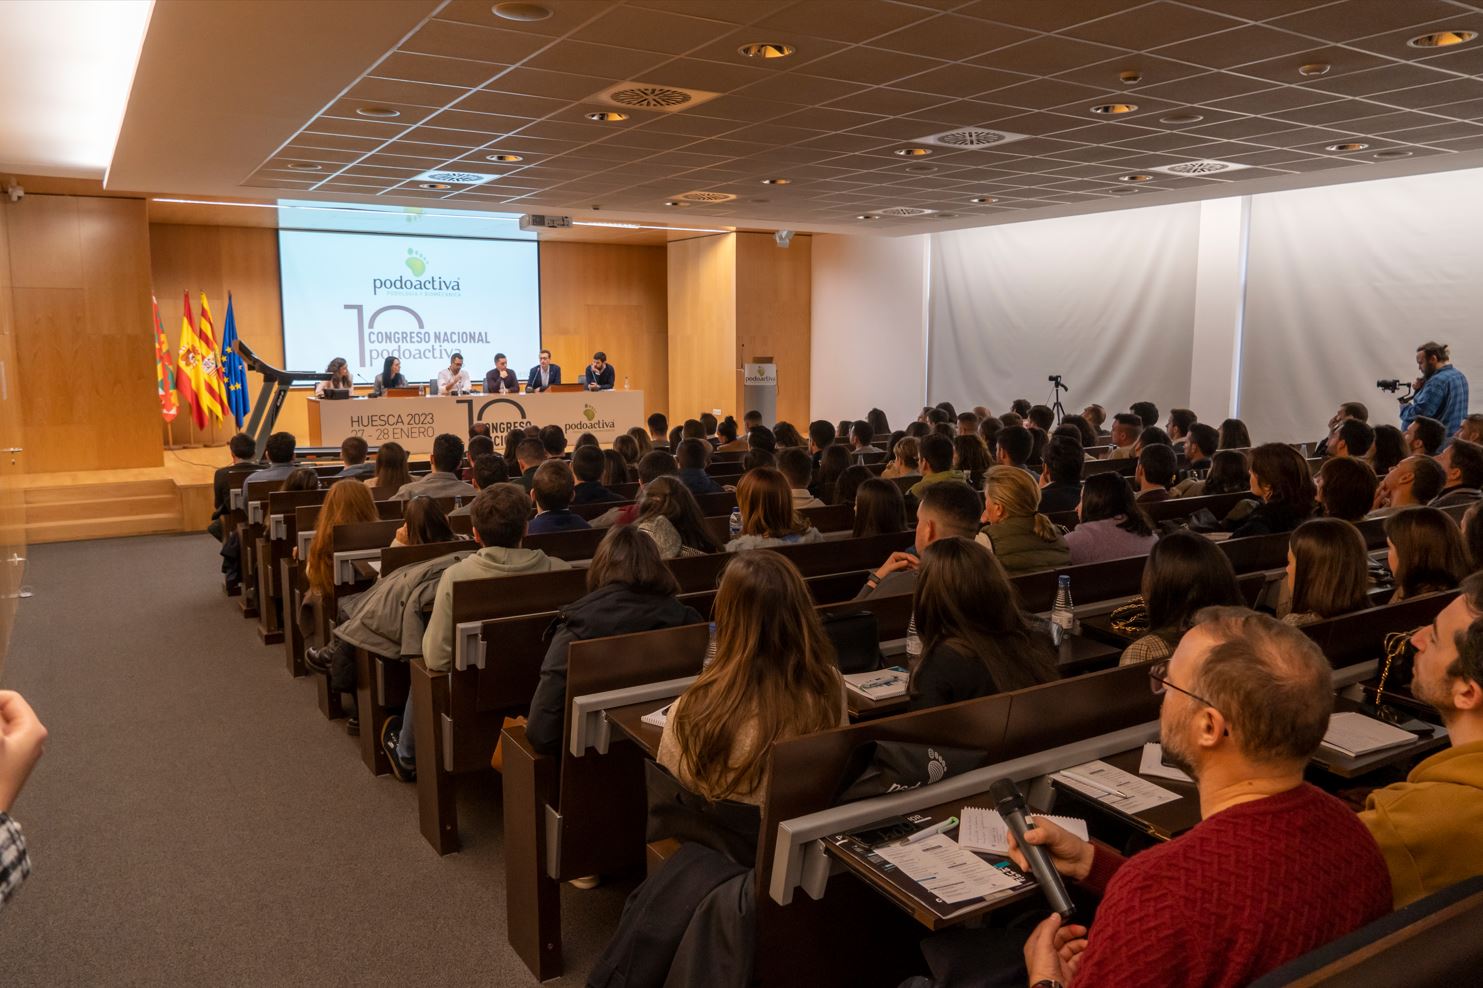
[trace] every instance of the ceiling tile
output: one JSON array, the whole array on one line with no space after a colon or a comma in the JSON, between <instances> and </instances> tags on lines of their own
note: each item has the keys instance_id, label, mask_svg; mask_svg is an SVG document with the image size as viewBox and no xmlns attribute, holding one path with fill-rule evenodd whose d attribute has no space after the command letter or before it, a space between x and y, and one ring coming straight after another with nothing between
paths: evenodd
<instances>
[{"instance_id":1,"label":"ceiling tile","mask_svg":"<svg viewBox=\"0 0 1483 988\"><path fill-rule=\"evenodd\" d=\"M454 0L438 12L438 18L474 25L494 25L510 31L552 37L564 35L607 10L610 5L606 0L561 0L544 4L552 15L542 20L522 22L502 19L493 14L489 0Z\"/></svg>"},{"instance_id":2,"label":"ceiling tile","mask_svg":"<svg viewBox=\"0 0 1483 988\"><path fill-rule=\"evenodd\" d=\"M1293 54L1246 64L1240 67L1240 73L1286 84L1299 84L1308 87L1331 81L1346 75L1386 66L1394 63L1373 55L1351 49L1335 47L1314 47ZM1323 63L1329 65L1329 70L1322 76L1306 79L1297 72L1300 66L1312 63Z\"/></svg>"},{"instance_id":3,"label":"ceiling tile","mask_svg":"<svg viewBox=\"0 0 1483 988\"><path fill-rule=\"evenodd\" d=\"M466 59L416 54L403 51L392 51L372 69L371 73L377 77L465 87L478 87L503 70L503 66Z\"/></svg>"},{"instance_id":4,"label":"ceiling tile","mask_svg":"<svg viewBox=\"0 0 1483 988\"><path fill-rule=\"evenodd\" d=\"M1458 119L1467 119L1472 120L1483 119L1483 99L1473 99L1428 107L1427 112L1436 115Z\"/></svg>"},{"instance_id":5,"label":"ceiling tile","mask_svg":"<svg viewBox=\"0 0 1483 988\"><path fill-rule=\"evenodd\" d=\"M429 126L435 126L443 129L464 130L482 134L505 135L524 128L535 122L528 118L494 114L478 113L454 109L439 112L436 116L430 117L427 122Z\"/></svg>"},{"instance_id":6,"label":"ceiling tile","mask_svg":"<svg viewBox=\"0 0 1483 988\"><path fill-rule=\"evenodd\" d=\"M971 64L1036 76L1049 75L1075 70L1112 59L1137 59L1137 54L1111 47L1059 36L1040 35L1015 45L969 60ZM1116 81L1119 69L1110 72L1107 79L1098 79L1100 84Z\"/></svg>"},{"instance_id":7,"label":"ceiling tile","mask_svg":"<svg viewBox=\"0 0 1483 988\"><path fill-rule=\"evenodd\" d=\"M1336 0L1184 0L1194 6L1204 8L1234 17L1257 22L1274 19L1298 12L1310 10L1323 3Z\"/></svg>"},{"instance_id":8,"label":"ceiling tile","mask_svg":"<svg viewBox=\"0 0 1483 988\"><path fill-rule=\"evenodd\" d=\"M1287 111L1331 102L1337 99L1334 95L1294 86L1282 86L1220 100L1207 101L1202 105L1214 108L1238 113L1251 114L1281 115Z\"/></svg>"},{"instance_id":9,"label":"ceiling tile","mask_svg":"<svg viewBox=\"0 0 1483 988\"><path fill-rule=\"evenodd\" d=\"M476 90L459 101L455 108L459 110L536 119L558 112L570 105L568 100L545 97L516 95L512 93Z\"/></svg>"},{"instance_id":10,"label":"ceiling tile","mask_svg":"<svg viewBox=\"0 0 1483 988\"><path fill-rule=\"evenodd\" d=\"M687 16L673 11L658 11L628 6L610 5L608 11L571 34L573 40L625 47L637 52L657 52L681 54L732 32L736 25ZM692 10L703 11L704 5L692 5Z\"/></svg>"},{"instance_id":11,"label":"ceiling tile","mask_svg":"<svg viewBox=\"0 0 1483 988\"><path fill-rule=\"evenodd\" d=\"M693 115L711 117L743 123L759 123L773 120L797 110L793 105L735 95L717 97L690 110L670 115L675 117Z\"/></svg>"},{"instance_id":12,"label":"ceiling tile","mask_svg":"<svg viewBox=\"0 0 1483 988\"><path fill-rule=\"evenodd\" d=\"M1429 67L1468 76L1483 75L1483 42L1476 41L1450 50L1445 49L1439 54L1419 59L1416 63ZM1483 38L1483 24L1475 28ZM1406 51L1413 54L1422 50L1408 48Z\"/></svg>"},{"instance_id":13,"label":"ceiling tile","mask_svg":"<svg viewBox=\"0 0 1483 988\"><path fill-rule=\"evenodd\" d=\"M1194 128L1195 132L1221 139L1246 139L1272 133L1295 129L1290 123L1258 117L1241 117L1235 119L1214 123L1207 126L1203 123Z\"/></svg>"},{"instance_id":14,"label":"ceiling tile","mask_svg":"<svg viewBox=\"0 0 1483 988\"><path fill-rule=\"evenodd\" d=\"M871 41L873 47L952 60L968 60L1035 36L1032 32L1000 24L991 24L979 19L944 14L909 26Z\"/></svg>"},{"instance_id":15,"label":"ceiling tile","mask_svg":"<svg viewBox=\"0 0 1483 988\"><path fill-rule=\"evenodd\" d=\"M1346 96L1363 97L1443 81L1436 73L1423 67L1404 63L1394 63L1388 65L1331 79L1322 79L1313 83L1310 88Z\"/></svg>"},{"instance_id":16,"label":"ceiling tile","mask_svg":"<svg viewBox=\"0 0 1483 988\"><path fill-rule=\"evenodd\" d=\"M1483 98L1483 80L1458 78L1452 81L1423 86L1377 95L1376 100L1395 106L1419 109L1442 105L1460 101Z\"/></svg>"},{"instance_id":17,"label":"ceiling tile","mask_svg":"<svg viewBox=\"0 0 1483 988\"><path fill-rule=\"evenodd\" d=\"M1308 39L1259 25L1243 25L1230 30L1168 45L1154 50L1157 55L1219 69L1225 69L1251 62L1267 60L1303 50L1312 44Z\"/></svg>"},{"instance_id":18,"label":"ceiling tile","mask_svg":"<svg viewBox=\"0 0 1483 988\"><path fill-rule=\"evenodd\" d=\"M873 85L884 85L906 76L912 76L944 65L940 60L897 52L855 46L810 63L807 68L810 73L830 78Z\"/></svg>"},{"instance_id":19,"label":"ceiling tile","mask_svg":"<svg viewBox=\"0 0 1483 988\"><path fill-rule=\"evenodd\" d=\"M644 81L665 85L725 93L749 84L760 82L771 76L766 70L750 65L731 64L719 61L688 58L680 58L666 63L652 71Z\"/></svg>"},{"instance_id":20,"label":"ceiling tile","mask_svg":"<svg viewBox=\"0 0 1483 988\"><path fill-rule=\"evenodd\" d=\"M400 50L419 54L447 56L501 64L516 64L550 43L550 39L521 32L434 19L428 21L399 46Z\"/></svg>"},{"instance_id":21,"label":"ceiling tile","mask_svg":"<svg viewBox=\"0 0 1483 988\"><path fill-rule=\"evenodd\" d=\"M656 67L669 60L669 56L651 51L564 40L522 62L522 67L558 71L579 65L585 74L628 81L651 81L646 76L660 70Z\"/></svg>"},{"instance_id":22,"label":"ceiling tile","mask_svg":"<svg viewBox=\"0 0 1483 988\"><path fill-rule=\"evenodd\" d=\"M1271 84L1267 81L1227 72L1212 72L1206 74L1140 90L1140 95L1148 95L1182 103L1201 103L1212 102L1270 88Z\"/></svg>"},{"instance_id":23,"label":"ceiling tile","mask_svg":"<svg viewBox=\"0 0 1483 988\"><path fill-rule=\"evenodd\" d=\"M1226 16L1185 6L1165 0L1156 2L1066 29L1061 32L1073 37L1133 50L1151 50L1179 41L1236 27L1241 23Z\"/></svg>"},{"instance_id":24,"label":"ceiling tile","mask_svg":"<svg viewBox=\"0 0 1483 988\"><path fill-rule=\"evenodd\" d=\"M1080 102L1090 105L1103 101L1106 91L1077 83L1068 82L1057 79L1043 79L1022 82L982 94L985 101L1028 109L1042 109Z\"/></svg>"},{"instance_id":25,"label":"ceiling tile","mask_svg":"<svg viewBox=\"0 0 1483 988\"><path fill-rule=\"evenodd\" d=\"M1441 0L1343 0L1336 3L1282 17L1269 22L1272 26L1302 34L1342 42L1458 14L1458 8Z\"/></svg>"},{"instance_id":26,"label":"ceiling tile","mask_svg":"<svg viewBox=\"0 0 1483 988\"><path fill-rule=\"evenodd\" d=\"M809 0L763 18L755 24L757 28L776 32L781 40L787 41L789 31L846 42L857 43L898 30L932 14L921 7L856 0Z\"/></svg>"},{"instance_id":27,"label":"ceiling tile","mask_svg":"<svg viewBox=\"0 0 1483 988\"><path fill-rule=\"evenodd\" d=\"M488 136L464 130L432 126L420 126L407 131L402 139L431 144L469 148L479 147L488 142Z\"/></svg>"},{"instance_id":28,"label":"ceiling tile","mask_svg":"<svg viewBox=\"0 0 1483 988\"><path fill-rule=\"evenodd\" d=\"M363 153L374 149L384 143L382 139L371 137L360 137L338 134L330 134L311 131L304 131L294 137L294 144L308 147L354 151Z\"/></svg>"},{"instance_id":29,"label":"ceiling tile","mask_svg":"<svg viewBox=\"0 0 1483 988\"><path fill-rule=\"evenodd\" d=\"M1390 111L1392 108L1378 103L1362 100L1351 100L1339 99L1331 102L1281 111L1277 116L1284 120L1289 120L1297 123L1318 125L1377 115Z\"/></svg>"},{"instance_id":30,"label":"ceiling tile","mask_svg":"<svg viewBox=\"0 0 1483 988\"><path fill-rule=\"evenodd\" d=\"M840 131L877 121L887 114L880 113L865 113L851 112L830 107L812 107L797 111L778 118L776 122L780 125L791 127L798 127L818 131Z\"/></svg>"},{"instance_id":31,"label":"ceiling tile","mask_svg":"<svg viewBox=\"0 0 1483 988\"><path fill-rule=\"evenodd\" d=\"M783 74L770 76L748 85L738 91L743 96L809 106L819 105L841 98L851 98L862 90L860 85L852 82L825 78L798 72L791 72ZM841 106L845 109L862 109L857 106Z\"/></svg>"},{"instance_id":32,"label":"ceiling tile","mask_svg":"<svg viewBox=\"0 0 1483 988\"><path fill-rule=\"evenodd\" d=\"M1022 0L978 0L965 7L956 9L958 13L987 19L1036 31L1056 31L1087 20L1114 13L1126 7L1124 0L1042 0L1030 4Z\"/></svg>"},{"instance_id":33,"label":"ceiling tile","mask_svg":"<svg viewBox=\"0 0 1483 988\"><path fill-rule=\"evenodd\" d=\"M912 114L917 119L930 120L954 127L989 125L1008 115L1015 115L1017 110L975 100L955 100Z\"/></svg>"},{"instance_id":34,"label":"ceiling tile","mask_svg":"<svg viewBox=\"0 0 1483 988\"><path fill-rule=\"evenodd\" d=\"M584 99L602 90L616 80L600 77L517 67L486 86L486 90L567 100Z\"/></svg>"},{"instance_id":35,"label":"ceiling tile","mask_svg":"<svg viewBox=\"0 0 1483 988\"><path fill-rule=\"evenodd\" d=\"M438 111L434 108L342 97L324 111L324 117L338 117L358 122L362 120L398 130L414 125ZM396 111L398 115L392 119L366 117L357 113L357 109L370 107L391 109Z\"/></svg>"}]
</instances>

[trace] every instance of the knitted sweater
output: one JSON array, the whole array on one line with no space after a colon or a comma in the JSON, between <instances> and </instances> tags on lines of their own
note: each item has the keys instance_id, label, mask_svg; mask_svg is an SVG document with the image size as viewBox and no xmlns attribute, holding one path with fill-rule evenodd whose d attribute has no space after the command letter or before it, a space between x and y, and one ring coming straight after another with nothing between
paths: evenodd
<instances>
[{"instance_id":1,"label":"knitted sweater","mask_svg":"<svg viewBox=\"0 0 1483 988\"><path fill-rule=\"evenodd\" d=\"M1363 825L1342 802L1305 783L1291 791L1232 806L1207 819L1181 837L1126 860L1098 845L1092 871L1084 883L1094 890L1105 888L1076 979L1080 986L1236 988L1387 913L1391 907L1390 879L1379 849Z\"/></svg>"}]
</instances>

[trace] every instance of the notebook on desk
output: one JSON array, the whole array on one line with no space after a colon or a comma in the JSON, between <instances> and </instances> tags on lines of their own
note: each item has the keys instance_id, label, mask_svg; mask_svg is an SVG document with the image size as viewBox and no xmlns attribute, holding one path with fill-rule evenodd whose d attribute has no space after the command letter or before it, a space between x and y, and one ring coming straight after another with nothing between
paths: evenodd
<instances>
[{"instance_id":1,"label":"notebook on desk","mask_svg":"<svg viewBox=\"0 0 1483 988\"><path fill-rule=\"evenodd\" d=\"M1417 740L1416 734L1360 713L1353 711L1333 713L1322 743L1324 747L1347 757L1355 758L1383 750L1408 744Z\"/></svg>"},{"instance_id":2,"label":"notebook on desk","mask_svg":"<svg viewBox=\"0 0 1483 988\"><path fill-rule=\"evenodd\" d=\"M825 837L824 844L857 872L894 889L899 895L942 921L952 921L1020 897L1036 886L1033 879L1021 874L1007 861L986 860L960 847L950 836L940 835L906 846L897 844L875 849L848 832ZM947 876L949 868L963 871L962 878ZM986 868L992 875L980 871Z\"/></svg>"}]
</instances>

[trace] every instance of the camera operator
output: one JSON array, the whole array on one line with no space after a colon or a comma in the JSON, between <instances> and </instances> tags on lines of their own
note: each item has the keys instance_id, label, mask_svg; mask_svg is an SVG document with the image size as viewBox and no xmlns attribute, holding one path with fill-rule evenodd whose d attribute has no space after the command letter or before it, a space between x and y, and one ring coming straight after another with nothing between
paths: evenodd
<instances>
[{"instance_id":1,"label":"camera operator","mask_svg":"<svg viewBox=\"0 0 1483 988\"><path fill-rule=\"evenodd\" d=\"M1448 436L1454 435L1468 414L1469 389L1467 380L1461 372L1451 365L1448 345L1427 341L1418 347L1416 355L1417 365L1422 375L1415 382L1416 393L1409 404L1404 404L1400 411L1400 423L1403 429L1419 416L1434 418L1442 422Z\"/></svg>"}]
</instances>

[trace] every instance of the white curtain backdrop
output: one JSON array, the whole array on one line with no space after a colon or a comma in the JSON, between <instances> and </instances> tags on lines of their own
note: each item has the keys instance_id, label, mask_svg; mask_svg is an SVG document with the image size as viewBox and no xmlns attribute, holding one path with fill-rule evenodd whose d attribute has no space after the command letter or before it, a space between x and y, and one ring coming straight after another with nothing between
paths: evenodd
<instances>
[{"instance_id":1,"label":"white curtain backdrop","mask_svg":"<svg viewBox=\"0 0 1483 988\"><path fill-rule=\"evenodd\" d=\"M1048 374L1060 373L1071 390L1062 400L1071 414L1096 401L1112 414L1139 400L1153 400L1164 415L1171 406L1188 406L1200 207L1190 203L998 226L932 235L928 401L950 400L959 407L987 404L995 414L1005 412L1014 397L1043 402L1049 393Z\"/></svg>"},{"instance_id":2,"label":"white curtain backdrop","mask_svg":"<svg viewBox=\"0 0 1483 988\"><path fill-rule=\"evenodd\" d=\"M1413 380L1415 346L1431 338L1451 346L1455 365L1470 377L1473 409L1483 408L1483 244L1483 182L1477 169L1262 195L1252 201L1238 410L1257 441L1317 440L1341 402L1358 399L1370 407L1372 424L1397 423L1397 403L1374 387L1377 379Z\"/></svg>"}]
</instances>

